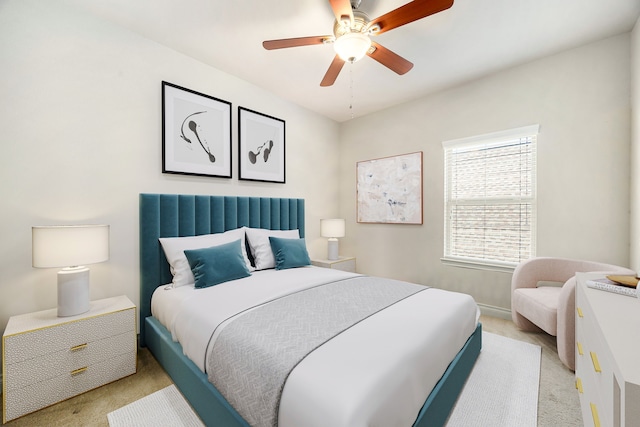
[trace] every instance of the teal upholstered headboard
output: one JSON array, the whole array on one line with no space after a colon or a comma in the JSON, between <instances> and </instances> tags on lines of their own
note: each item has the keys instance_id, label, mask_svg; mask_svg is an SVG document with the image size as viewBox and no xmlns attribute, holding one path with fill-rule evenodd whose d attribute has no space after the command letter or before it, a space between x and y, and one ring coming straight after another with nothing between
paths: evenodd
<instances>
[{"instance_id":1,"label":"teal upholstered headboard","mask_svg":"<svg viewBox=\"0 0 640 427\"><path fill-rule=\"evenodd\" d=\"M140 194L139 216L140 226L140 302L139 306L140 320L140 345L145 346L144 332L145 318L151 315L151 296L158 286L171 282L170 270L158 239L162 237L178 237L217 233L244 226L277 230L299 229L300 237L304 237L304 199L220 196L161 194Z\"/></svg>"}]
</instances>

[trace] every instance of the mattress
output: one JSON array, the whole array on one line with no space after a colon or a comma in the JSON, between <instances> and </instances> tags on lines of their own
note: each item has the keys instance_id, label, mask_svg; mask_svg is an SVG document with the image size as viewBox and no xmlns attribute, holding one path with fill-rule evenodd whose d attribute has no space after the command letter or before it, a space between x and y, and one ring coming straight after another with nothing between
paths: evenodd
<instances>
[{"instance_id":1,"label":"mattress","mask_svg":"<svg viewBox=\"0 0 640 427\"><path fill-rule=\"evenodd\" d=\"M412 426L423 403L449 364L476 328L479 312L474 300L468 295L431 288L396 303L335 337L308 355L290 374L283 391L278 419L280 427L307 426ZM246 278L203 289L186 286L175 288L157 287L152 300L152 313L171 333L174 340L180 342L186 355L205 373L207 354L215 337L234 315L283 296L325 283L356 276L358 274L310 266L296 269L259 271Z\"/></svg>"}]
</instances>

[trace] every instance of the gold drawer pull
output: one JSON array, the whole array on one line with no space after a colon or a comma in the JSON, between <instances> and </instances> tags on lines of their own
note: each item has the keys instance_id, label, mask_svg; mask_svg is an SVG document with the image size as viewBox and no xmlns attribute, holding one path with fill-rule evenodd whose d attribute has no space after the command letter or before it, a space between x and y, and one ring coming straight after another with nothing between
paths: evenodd
<instances>
[{"instance_id":1,"label":"gold drawer pull","mask_svg":"<svg viewBox=\"0 0 640 427\"><path fill-rule=\"evenodd\" d=\"M89 368L85 366L86 367L80 368L70 372L71 376L75 376L84 372Z\"/></svg>"},{"instance_id":2,"label":"gold drawer pull","mask_svg":"<svg viewBox=\"0 0 640 427\"><path fill-rule=\"evenodd\" d=\"M576 388L581 395L583 393L583 389L581 380L582 379L578 378L576 380Z\"/></svg>"},{"instance_id":3,"label":"gold drawer pull","mask_svg":"<svg viewBox=\"0 0 640 427\"><path fill-rule=\"evenodd\" d=\"M578 307L576 308L578 316L581 318L583 317L583 313L580 307Z\"/></svg>"},{"instance_id":4,"label":"gold drawer pull","mask_svg":"<svg viewBox=\"0 0 640 427\"><path fill-rule=\"evenodd\" d=\"M69 348L71 349L69 350L73 352L81 350L87 347L88 344L86 343Z\"/></svg>"},{"instance_id":5,"label":"gold drawer pull","mask_svg":"<svg viewBox=\"0 0 640 427\"><path fill-rule=\"evenodd\" d=\"M584 355L582 344L579 342L577 342L577 347L579 355Z\"/></svg>"},{"instance_id":6,"label":"gold drawer pull","mask_svg":"<svg viewBox=\"0 0 640 427\"><path fill-rule=\"evenodd\" d=\"M597 410L596 404L592 403L590 403L591 410L594 424L594 427L599 427L601 426Z\"/></svg>"},{"instance_id":7,"label":"gold drawer pull","mask_svg":"<svg viewBox=\"0 0 640 427\"><path fill-rule=\"evenodd\" d=\"M591 357L594 368L595 371L599 373L602 372L601 369L596 353L592 352L590 352Z\"/></svg>"}]
</instances>

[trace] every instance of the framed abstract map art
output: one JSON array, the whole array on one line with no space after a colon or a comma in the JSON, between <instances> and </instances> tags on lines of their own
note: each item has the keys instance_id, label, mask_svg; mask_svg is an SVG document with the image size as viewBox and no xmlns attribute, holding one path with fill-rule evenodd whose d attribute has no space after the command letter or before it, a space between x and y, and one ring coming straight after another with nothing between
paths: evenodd
<instances>
[{"instance_id":1,"label":"framed abstract map art","mask_svg":"<svg viewBox=\"0 0 640 427\"><path fill-rule=\"evenodd\" d=\"M356 168L357 186L357 223L416 224L423 224L422 187L423 178L422 169L423 152L416 152L407 154L371 160L357 162Z\"/></svg>"}]
</instances>

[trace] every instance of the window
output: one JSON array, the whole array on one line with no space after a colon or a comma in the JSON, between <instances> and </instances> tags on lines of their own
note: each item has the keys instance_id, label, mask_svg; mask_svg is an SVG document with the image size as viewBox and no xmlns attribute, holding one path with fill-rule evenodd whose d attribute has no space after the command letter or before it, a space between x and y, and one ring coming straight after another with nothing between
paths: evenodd
<instances>
[{"instance_id":1,"label":"window","mask_svg":"<svg viewBox=\"0 0 640 427\"><path fill-rule=\"evenodd\" d=\"M521 261L535 256L536 214L536 141L538 125L456 140L443 142L445 165L445 230L443 262L463 266L504 270L509 271Z\"/></svg>"}]
</instances>

